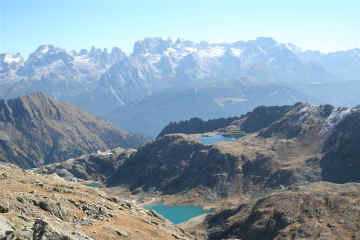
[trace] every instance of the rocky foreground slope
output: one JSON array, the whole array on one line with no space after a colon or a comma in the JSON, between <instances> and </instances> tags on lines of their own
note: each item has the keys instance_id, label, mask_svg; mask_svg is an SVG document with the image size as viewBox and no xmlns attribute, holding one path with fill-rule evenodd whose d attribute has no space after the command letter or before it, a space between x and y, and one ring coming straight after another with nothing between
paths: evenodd
<instances>
[{"instance_id":1,"label":"rocky foreground slope","mask_svg":"<svg viewBox=\"0 0 360 240\"><path fill-rule=\"evenodd\" d=\"M25 168L37 167L46 164L62 161L85 154L95 152L98 150L102 151L120 146L125 147L137 147L145 141L140 137L122 130L103 120L67 103L57 101L40 92L36 92L19 98L8 100L0 100L0 162L11 162Z\"/></svg>"},{"instance_id":2,"label":"rocky foreground slope","mask_svg":"<svg viewBox=\"0 0 360 240\"><path fill-rule=\"evenodd\" d=\"M192 239L193 237L180 228L175 226L153 211L145 210L131 203L107 195L101 191L75 183L67 182L55 175L44 176L30 171L25 171L13 165L0 163L0 239L13 239L56 240L61 239L66 240L115 239Z\"/></svg>"},{"instance_id":3,"label":"rocky foreground slope","mask_svg":"<svg viewBox=\"0 0 360 240\"><path fill-rule=\"evenodd\" d=\"M358 157L360 153L358 148L359 136L360 108L338 108L328 105L317 106L299 103L291 106L271 107L259 107L223 128L208 133L194 134L171 134L158 138L142 147L128 159L108 181L108 186L128 186L132 191L158 192L166 194L186 194L194 191L200 193L197 197L209 200L222 199L233 195L237 196L241 194L256 197L291 186L302 185L323 180L341 183L352 181L359 181L360 175L357 170L359 165ZM220 142L212 144L204 144L201 140L202 136L220 134L238 138L233 142Z\"/></svg>"}]
</instances>

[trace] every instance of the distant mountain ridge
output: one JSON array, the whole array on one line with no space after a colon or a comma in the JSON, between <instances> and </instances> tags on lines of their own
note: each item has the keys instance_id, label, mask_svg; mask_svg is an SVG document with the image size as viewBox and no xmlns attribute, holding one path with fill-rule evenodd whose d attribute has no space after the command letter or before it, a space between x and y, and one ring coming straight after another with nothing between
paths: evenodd
<instances>
[{"instance_id":1,"label":"distant mountain ridge","mask_svg":"<svg viewBox=\"0 0 360 240\"><path fill-rule=\"evenodd\" d=\"M252 79L242 78L218 83L205 84L199 87L171 88L144 98L140 102L123 106L118 108L111 113L105 116L105 118L117 125L130 131L144 135L153 137L157 136L160 132L169 122L184 121L191 118L198 117L204 120L242 115L260 105L272 105L293 104L301 101L321 103L320 101L296 90L276 84L264 84Z\"/></svg>"},{"instance_id":2,"label":"distant mountain ridge","mask_svg":"<svg viewBox=\"0 0 360 240\"><path fill-rule=\"evenodd\" d=\"M252 77L261 82L284 84L290 87L296 87L303 84L309 85L313 84L352 81L359 81L360 50L356 49L326 54L315 51L304 51L292 44L285 44L277 42L271 38L260 37L255 40L241 41L230 43L214 43L203 41L199 42L177 39L147 38L136 42L132 53L128 56L118 48L114 48L110 51L93 48L90 50L70 51L50 45L42 45L25 60L20 54L0 54L0 97L5 98L18 97L34 91L42 91L59 100L66 100L91 112L100 115L106 114L119 107L138 102L150 95L168 88L199 85L242 77Z\"/></svg>"},{"instance_id":3,"label":"distant mountain ridge","mask_svg":"<svg viewBox=\"0 0 360 240\"><path fill-rule=\"evenodd\" d=\"M120 146L125 147L136 147L142 144L144 141L141 137L127 132L112 125L108 122L98 117L92 115L76 107L64 102L59 102L40 92L36 92L16 99L4 100L0 100L0 161L14 163L24 168L38 167L42 165L66 160L73 157L77 157L83 154L95 152L98 150L102 151Z\"/></svg>"},{"instance_id":4,"label":"distant mountain ridge","mask_svg":"<svg viewBox=\"0 0 360 240\"><path fill-rule=\"evenodd\" d=\"M190 120L177 122L170 122L160 133L157 137L161 137L168 134L179 133L184 133L188 134L195 133L204 133L213 131L217 129L226 127L227 126L232 122L241 118L239 117L228 117L230 118L225 118L213 119L205 121L199 118L191 118Z\"/></svg>"}]
</instances>

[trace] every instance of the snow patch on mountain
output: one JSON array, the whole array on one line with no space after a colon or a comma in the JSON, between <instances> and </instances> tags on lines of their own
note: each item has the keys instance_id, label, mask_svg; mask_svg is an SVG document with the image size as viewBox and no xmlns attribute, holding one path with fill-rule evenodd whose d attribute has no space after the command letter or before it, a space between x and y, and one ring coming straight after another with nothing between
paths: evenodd
<instances>
[{"instance_id":1,"label":"snow patch on mountain","mask_svg":"<svg viewBox=\"0 0 360 240\"><path fill-rule=\"evenodd\" d=\"M313 105L307 104L300 109L299 109L296 116L297 116L296 125L299 126L303 124L311 115L311 114L317 110L317 107Z\"/></svg>"},{"instance_id":2,"label":"snow patch on mountain","mask_svg":"<svg viewBox=\"0 0 360 240\"><path fill-rule=\"evenodd\" d=\"M90 63L90 59L88 57L84 56L74 56L73 63L76 64L88 64Z\"/></svg>"},{"instance_id":3,"label":"snow patch on mountain","mask_svg":"<svg viewBox=\"0 0 360 240\"><path fill-rule=\"evenodd\" d=\"M5 54L3 61L4 62L8 64L17 63L21 62L24 59L19 55Z\"/></svg>"},{"instance_id":4,"label":"snow patch on mountain","mask_svg":"<svg viewBox=\"0 0 360 240\"><path fill-rule=\"evenodd\" d=\"M111 93L115 98L120 105L125 105L124 101L122 100L112 86L110 86L109 89Z\"/></svg>"},{"instance_id":5,"label":"snow patch on mountain","mask_svg":"<svg viewBox=\"0 0 360 240\"><path fill-rule=\"evenodd\" d=\"M40 54L44 54L48 53L49 49L49 47L50 46L46 45L39 51Z\"/></svg>"},{"instance_id":6,"label":"snow patch on mountain","mask_svg":"<svg viewBox=\"0 0 360 240\"><path fill-rule=\"evenodd\" d=\"M348 108L339 107L334 109L326 120L322 127L320 131L320 135L324 135L330 131L340 122L348 115L352 112L352 109Z\"/></svg>"},{"instance_id":7,"label":"snow patch on mountain","mask_svg":"<svg viewBox=\"0 0 360 240\"><path fill-rule=\"evenodd\" d=\"M215 48L210 48L202 50L199 51L198 54L200 57L209 57L211 58L216 57L223 56L225 52L225 48L223 47L213 47Z\"/></svg>"},{"instance_id":8,"label":"snow patch on mountain","mask_svg":"<svg viewBox=\"0 0 360 240\"><path fill-rule=\"evenodd\" d=\"M231 51L233 56L237 56L238 57L242 55L243 50L238 48L230 48Z\"/></svg>"}]
</instances>

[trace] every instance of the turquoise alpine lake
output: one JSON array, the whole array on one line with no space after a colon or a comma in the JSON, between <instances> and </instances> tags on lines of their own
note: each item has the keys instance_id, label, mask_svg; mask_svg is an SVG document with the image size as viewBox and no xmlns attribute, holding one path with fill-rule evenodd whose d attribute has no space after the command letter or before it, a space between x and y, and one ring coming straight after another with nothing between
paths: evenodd
<instances>
[{"instance_id":1,"label":"turquoise alpine lake","mask_svg":"<svg viewBox=\"0 0 360 240\"><path fill-rule=\"evenodd\" d=\"M95 188L100 188L104 187L96 183L88 183L90 184L85 184L85 186L87 186Z\"/></svg>"},{"instance_id":2,"label":"turquoise alpine lake","mask_svg":"<svg viewBox=\"0 0 360 240\"><path fill-rule=\"evenodd\" d=\"M201 136L201 142L204 144L212 144L216 142L233 142L237 139L233 138L227 137L220 135L215 135L213 136Z\"/></svg>"},{"instance_id":3,"label":"turquoise alpine lake","mask_svg":"<svg viewBox=\"0 0 360 240\"><path fill-rule=\"evenodd\" d=\"M161 215L166 218L173 223L176 224L182 223L194 217L199 216L206 213L210 213L214 211L212 210L205 210L199 206L170 206L162 204L157 204L155 205L150 205L145 207L145 209L150 210L154 210Z\"/></svg>"}]
</instances>

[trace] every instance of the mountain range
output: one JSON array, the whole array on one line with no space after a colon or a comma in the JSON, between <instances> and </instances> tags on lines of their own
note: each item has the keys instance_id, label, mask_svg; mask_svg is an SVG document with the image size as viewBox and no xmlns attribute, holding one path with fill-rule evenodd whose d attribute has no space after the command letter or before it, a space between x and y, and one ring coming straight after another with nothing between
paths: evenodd
<instances>
[{"instance_id":1,"label":"mountain range","mask_svg":"<svg viewBox=\"0 0 360 240\"><path fill-rule=\"evenodd\" d=\"M269 88L269 94L276 93L285 104L292 104L298 101L352 106L357 105L358 96L353 90L359 83L360 49L355 49L330 53L323 53L318 51L302 50L291 43L280 43L271 38L260 37L254 40L225 43L200 42L178 39L146 38L135 43L132 53L127 55L118 48L114 48L110 51L93 48L90 50L70 51L51 45L42 45L26 59L20 54L0 54L0 98L9 98L21 96L34 91L41 91L58 100L69 102L94 114L103 116L122 125L126 125L126 129L155 136L159 133L147 133L131 124L132 119L126 120L121 119L131 110L141 112L136 118L144 120L144 125L156 128L157 132L168 123L161 123L163 126L155 126L150 123L159 120L158 116L148 118L148 112L142 110L145 102L154 102L155 106L149 104L146 108L156 109L159 98L169 102L168 94L179 94L178 91L184 91L179 97L179 104L171 106L180 110L193 107L185 101L189 91L196 91L196 89L208 89L213 86L220 87L217 91L227 88L222 96L212 96L208 101L210 112L219 113L214 115L204 114L200 116L204 118L224 117L218 106L224 103L240 103L235 99L247 99L239 106L246 105L239 113L245 113L259 104L265 105L271 97L263 98L265 88ZM187 116L170 116L167 120L174 121L185 120L195 115L189 113ZM244 86L254 89L248 97L243 90ZM209 96L208 90L204 90L204 97ZM160 111L153 114L164 114ZM279 104L276 100L271 104ZM253 96L257 99L254 103ZM234 81L239 83L234 85Z\"/></svg>"}]
</instances>

